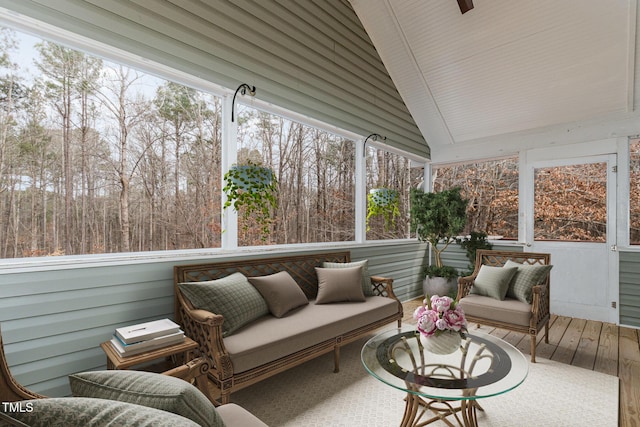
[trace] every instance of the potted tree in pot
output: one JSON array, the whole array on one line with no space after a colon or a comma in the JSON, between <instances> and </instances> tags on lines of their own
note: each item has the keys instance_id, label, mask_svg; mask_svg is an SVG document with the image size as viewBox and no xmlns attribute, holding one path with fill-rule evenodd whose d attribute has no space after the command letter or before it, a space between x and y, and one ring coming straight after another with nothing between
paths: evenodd
<instances>
[{"instance_id":1,"label":"potted tree in pot","mask_svg":"<svg viewBox=\"0 0 640 427\"><path fill-rule=\"evenodd\" d=\"M456 238L463 229L466 222L466 214L467 200L463 199L459 187L437 193L425 192L419 189L411 189L411 230L416 233L419 240L430 244L434 257L434 263L427 262L428 266L425 269L425 277L423 288L425 295L455 296L457 289L457 282L458 272L454 267L442 265L442 253Z\"/></svg>"},{"instance_id":2,"label":"potted tree in pot","mask_svg":"<svg viewBox=\"0 0 640 427\"><path fill-rule=\"evenodd\" d=\"M469 236L459 239L458 242L462 248L466 250L466 254L470 264L468 270L462 274L467 276L472 274L475 269L476 253L478 249L492 249L493 245L488 240L488 236L485 232L471 231Z\"/></svg>"},{"instance_id":3,"label":"potted tree in pot","mask_svg":"<svg viewBox=\"0 0 640 427\"><path fill-rule=\"evenodd\" d=\"M245 164L232 166L224 175L224 185L223 190L227 198L224 205L225 209L231 206L238 212L244 207L242 211L244 216L243 227L246 232L250 218L260 226L263 241L269 234L269 229L271 222L271 211L277 209L277 179L272 169L253 162L249 160Z\"/></svg>"}]
</instances>

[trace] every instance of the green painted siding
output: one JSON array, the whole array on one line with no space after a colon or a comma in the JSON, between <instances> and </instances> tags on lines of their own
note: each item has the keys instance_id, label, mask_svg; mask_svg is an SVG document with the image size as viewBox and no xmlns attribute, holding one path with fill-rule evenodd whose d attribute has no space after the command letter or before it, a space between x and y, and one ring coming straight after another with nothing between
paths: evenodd
<instances>
[{"instance_id":1,"label":"green painted siding","mask_svg":"<svg viewBox=\"0 0 640 427\"><path fill-rule=\"evenodd\" d=\"M166 1L152 0L0 0L0 6L24 15L104 43L234 90L241 82L257 86L257 98L364 136L374 132L386 136L388 145L429 158L429 148L402 100L361 23L347 0L314 2L247 0L242 1L214 0L209 1L181 0Z\"/></svg>"},{"instance_id":2,"label":"green painted siding","mask_svg":"<svg viewBox=\"0 0 640 427\"><path fill-rule=\"evenodd\" d=\"M456 244L452 244L442 253L442 260L444 264L456 268L460 273L464 273L470 269L470 263L466 255L466 251L462 249L460 245ZM492 250L516 251L521 252L522 248L518 246L513 246L493 244Z\"/></svg>"},{"instance_id":3,"label":"green painted siding","mask_svg":"<svg viewBox=\"0 0 640 427\"><path fill-rule=\"evenodd\" d=\"M0 320L8 362L18 381L32 390L51 396L69 395L67 376L72 373L94 369L105 369L106 359L98 344L109 339L116 327L164 317L173 317L173 266L178 264L201 263L213 259L238 260L295 253L305 253L328 249L272 250L260 252L202 256L168 256L163 260L111 261L101 266L77 264L13 270L7 267L0 270ZM424 257L425 245L415 242L388 244L358 245L347 246L354 260L369 259L371 274L392 277L397 295L403 300L411 299L421 294L420 270Z\"/></svg>"},{"instance_id":4,"label":"green painted siding","mask_svg":"<svg viewBox=\"0 0 640 427\"><path fill-rule=\"evenodd\" d=\"M640 327L640 252L628 252L620 251L619 256L619 321L621 325Z\"/></svg>"}]
</instances>

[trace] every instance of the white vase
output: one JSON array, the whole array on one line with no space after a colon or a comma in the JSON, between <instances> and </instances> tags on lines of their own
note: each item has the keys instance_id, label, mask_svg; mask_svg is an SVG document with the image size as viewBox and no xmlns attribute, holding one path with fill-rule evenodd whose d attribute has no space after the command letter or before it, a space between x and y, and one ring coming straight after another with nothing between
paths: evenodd
<instances>
[{"instance_id":1,"label":"white vase","mask_svg":"<svg viewBox=\"0 0 640 427\"><path fill-rule=\"evenodd\" d=\"M434 354L442 355L451 354L461 347L461 337L459 333L454 331L448 331L435 336L425 337L424 335L420 334L420 339L425 349Z\"/></svg>"},{"instance_id":2,"label":"white vase","mask_svg":"<svg viewBox=\"0 0 640 427\"><path fill-rule=\"evenodd\" d=\"M444 296L448 296L455 299L457 295L457 289L458 287L457 278L451 278L451 279L439 277L431 277L431 278L427 276L423 282L423 291L425 296L427 295L431 296L435 295Z\"/></svg>"}]
</instances>

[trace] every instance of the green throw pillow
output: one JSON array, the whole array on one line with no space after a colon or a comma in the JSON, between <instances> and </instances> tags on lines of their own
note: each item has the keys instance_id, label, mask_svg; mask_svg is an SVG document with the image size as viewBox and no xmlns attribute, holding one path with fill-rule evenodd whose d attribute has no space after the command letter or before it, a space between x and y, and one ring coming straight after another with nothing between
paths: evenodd
<instances>
[{"instance_id":1,"label":"green throw pillow","mask_svg":"<svg viewBox=\"0 0 640 427\"><path fill-rule=\"evenodd\" d=\"M324 262L322 266L324 268L349 268L353 267L362 266L362 286L363 292L365 296L374 296L370 275L368 269L368 260L362 260L360 261L355 261L346 263L328 262Z\"/></svg>"},{"instance_id":2,"label":"green throw pillow","mask_svg":"<svg viewBox=\"0 0 640 427\"><path fill-rule=\"evenodd\" d=\"M7 412L11 417L31 427L52 427L56 426L75 427L112 427L135 426L174 427L198 427L198 424L187 418L160 410L129 403L103 399L71 397L63 398L49 398L24 401L20 402L22 408L30 408L30 410L15 412Z\"/></svg>"},{"instance_id":3,"label":"green throw pillow","mask_svg":"<svg viewBox=\"0 0 640 427\"><path fill-rule=\"evenodd\" d=\"M225 425L213 405L203 393L190 383L178 378L149 372L108 370L109 371L90 371L70 375L69 380L73 396L78 397L96 398L135 404L170 412L187 418L202 426L213 427L221 427Z\"/></svg>"},{"instance_id":4,"label":"green throw pillow","mask_svg":"<svg viewBox=\"0 0 640 427\"><path fill-rule=\"evenodd\" d=\"M240 273L234 273L218 280L195 282L187 282L179 284L180 289L188 299L196 308L205 310L224 316L223 335L228 336L241 327L269 313L269 309L266 302L257 289L249 283L247 277Z\"/></svg>"},{"instance_id":5,"label":"green throw pillow","mask_svg":"<svg viewBox=\"0 0 640 427\"><path fill-rule=\"evenodd\" d=\"M480 269L472 287L470 293L477 294L500 300L504 300L511 280L517 271L517 267L510 268L481 265Z\"/></svg>"},{"instance_id":6,"label":"green throw pillow","mask_svg":"<svg viewBox=\"0 0 640 427\"><path fill-rule=\"evenodd\" d=\"M542 284L553 266L551 265L536 265L522 264L509 260L505 263L505 267L517 267L517 271L510 283L507 293L507 297L518 299L519 301L531 304L532 300L532 288L537 285Z\"/></svg>"}]
</instances>

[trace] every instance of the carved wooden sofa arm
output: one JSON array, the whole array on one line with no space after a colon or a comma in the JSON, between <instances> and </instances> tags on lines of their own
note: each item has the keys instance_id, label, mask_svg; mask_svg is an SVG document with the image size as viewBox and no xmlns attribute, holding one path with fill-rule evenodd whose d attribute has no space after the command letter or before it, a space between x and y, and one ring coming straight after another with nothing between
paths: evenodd
<instances>
[{"instance_id":1,"label":"carved wooden sofa arm","mask_svg":"<svg viewBox=\"0 0 640 427\"><path fill-rule=\"evenodd\" d=\"M537 285L532 288L532 302L531 306L532 314L532 325L537 325L541 319L550 318L549 296L548 298L549 287L545 284L541 285ZM548 336L545 334L545 340L548 340ZM535 331L530 331L530 334L535 333Z\"/></svg>"},{"instance_id":2,"label":"carved wooden sofa arm","mask_svg":"<svg viewBox=\"0 0 640 427\"><path fill-rule=\"evenodd\" d=\"M399 311L401 315L400 319L398 319L398 327L402 327L401 326L403 311L403 307L402 303L399 299L395 294L393 288L393 279L380 276L370 276L371 283L373 288L374 294L386 297L391 298L397 301L399 307Z\"/></svg>"},{"instance_id":3,"label":"carved wooden sofa arm","mask_svg":"<svg viewBox=\"0 0 640 427\"><path fill-rule=\"evenodd\" d=\"M458 301L468 295L474 283L476 275L472 275L458 278L458 290L457 294L456 301Z\"/></svg>"},{"instance_id":4,"label":"carved wooden sofa arm","mask_svg":"<svg viewBox=\"0 0 640 427\"><path fill-rule=\"evenodd\" d=\"M208 385L208 373L212 365L206 357L199 357L184 364L162 373L164 375L175 377L194 384L215 406L217 403L211 394Z\"/></svg>"},{"instance_id":5,"label":"carved wooden sofa arm","mask_svg":"<svg viewBox=\"0 0 640 427\"><path fill-rule=\"evenodd\" d=\"M204 310L192 308L191 304L178 292L180 320L184 330L185 334L198 343L200 347L196 350L202 356L207 358L211 361L212 365L209 373L218 381L223 382L233 376L233 366L229 355L224 344L222 325L224 321L223 316Z\"/></svg>"}]
</instances>

